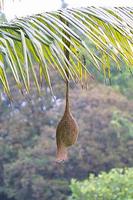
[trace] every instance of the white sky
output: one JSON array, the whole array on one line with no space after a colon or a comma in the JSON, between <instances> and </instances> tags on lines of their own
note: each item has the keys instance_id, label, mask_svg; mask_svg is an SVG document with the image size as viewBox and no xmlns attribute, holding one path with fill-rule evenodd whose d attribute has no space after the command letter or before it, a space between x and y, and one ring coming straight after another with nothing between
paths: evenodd
<instances>
[{"instance_id":1,"label":"white sky","mask_svg":"<svg viewBox=\"0 0 133 200\"><path fill-rule=\"evenodd\" d=\"M60 8L61 6L61 1L59 0L21 0L21 2L18 1L20 0L16 0L16 2L14 5L11 0L5 0L5 12L8 19L14 18L14 16L20 17L21 16L29 15L46 11L56 10ZM88 6L104 6L108 7L117 6L133 6L133 0L66 0L65 2L69 4L69 7L78 7L83 6L81 7Z\"/></svg>"}]
</instances>

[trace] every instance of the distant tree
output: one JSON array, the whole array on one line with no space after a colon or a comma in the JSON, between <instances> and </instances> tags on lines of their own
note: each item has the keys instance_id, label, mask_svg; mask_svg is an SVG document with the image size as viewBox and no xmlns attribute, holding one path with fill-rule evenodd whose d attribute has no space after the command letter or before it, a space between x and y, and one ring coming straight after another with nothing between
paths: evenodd
<instances>
[{"instance_id":1,"label":"distant tree","mask_svg":"<svg viewBox=\"0 0 133 200\"><path fill-rule=\"evenodd\" d=\"M61 0L61 8L65 8L69 5L64 1L66 0Z\"/></svg>"}]
</instances>

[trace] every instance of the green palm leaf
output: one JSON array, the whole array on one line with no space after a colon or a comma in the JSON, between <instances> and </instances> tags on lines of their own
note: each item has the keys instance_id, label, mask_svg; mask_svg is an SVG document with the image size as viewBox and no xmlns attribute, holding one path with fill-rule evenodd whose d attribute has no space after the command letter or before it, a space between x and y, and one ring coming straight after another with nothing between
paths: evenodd
<instances>
[{"instance_id":1,"label":"green palm leaf","mask_svg":"<svg viewBox=\"0 0 133 200\"><path fill-rule=\"evenodd\" d=\"M0 25L0 76L1 82L6 93L10 96L10 88L7 77L7 72L10 72L14 78L17 86L20 90L24 87L29 93L30 89L30 81L33 79L38 90L40 93L40 85L43 77L50 88L52 93L51 79L49 71L53 69L58 71L63 80L67 79L66 69L69 73L69 77L74 81L78 81L83 84L86 84L87 76L90 76L89 68L87 68L81 58L81 52L86 51L90 60L97 69L110 78L110 64L111 60L114 60L119 70L119 61L123 59L131 69L133 62L133 8L111 8L113 9L89 7L88 8L68 9L44 13L13 20L13 21ZM98 57L88 45L89 41L96 47L102 56ZM64 54L65 50L69 52L69 61ZM39 63L36 67L35 63Z\"/></svg>"}]
</instances>

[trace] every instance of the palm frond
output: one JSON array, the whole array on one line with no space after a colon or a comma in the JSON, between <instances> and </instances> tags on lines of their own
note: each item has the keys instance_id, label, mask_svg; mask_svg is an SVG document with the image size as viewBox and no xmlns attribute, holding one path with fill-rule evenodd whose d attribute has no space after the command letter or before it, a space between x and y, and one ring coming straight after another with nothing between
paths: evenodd
<instances>
[{"instance_id":1,"label":"palm frond","mask_svg":"<svg viewBox=\"0 0 133 200\"><path fill-rule=\"evenodd\" d=\"M81 57L81 52L86 51L90 60L98 70L103 72L106 76L106 71L108 71L108 75L110 78L110 61L113 60L118 64L122 58L127 64L127 66L132 66L133 62L133 8L111 8L113 9L89 7L87 8L67 9L44 13L17 19L0 25L0 78L3 86L7 94L10 96L10 88L7 77L7 68L10 68L10 72L14 78L17 86L21 90L24 86L28 93L30 90L30 82L32 77L39 92L40 92L40 80L44 79L52 92L51 80L49 72L53 67L61 76L63 80L67 79L66 68L69 73L69 77L74 81L78 80L81 83L86 82L87 76L91 75L88 68L83 63ZM102 56L98 57L88 45L90 42L96 46ZM66 57L64 53L65 48L69 53L69 61ZM34 63L38 63L38 69L36 69Z\"/></svg>"}]
</instances>

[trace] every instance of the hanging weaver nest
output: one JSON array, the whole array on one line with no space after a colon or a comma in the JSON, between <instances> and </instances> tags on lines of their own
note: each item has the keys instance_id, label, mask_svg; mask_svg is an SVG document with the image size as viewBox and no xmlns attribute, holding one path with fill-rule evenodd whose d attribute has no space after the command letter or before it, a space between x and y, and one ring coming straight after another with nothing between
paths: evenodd
<instances>
[{"instance_id":1,"label":"hanging weaver nest","mask_svg":"<svg viewBox=\"0 0 133 200\"><path fill-rule=\"evenodd\" d=\"M66 82L66 104L64 114L62 118L57 127L56 134L57 152L57 159L56 157L57 162L61 162L67 160L68 157L67 152L67 148L75 143L77 139L78 135L78 126L76 122L76 121L72 115L71 110L70 112L69 97L69 73L67 69L65 70L66 72L67 77ZM64 49L64 53L67 60L69 60L69 52L65 47ZM66 44L70 49L70 43L63 38L62 39ZM66 36L70 38L70 36L68 35ZM66 21L67 25L69 24Z\"/></svg>"},{"instance_id":2,"label":"hanging weaver nest","mask_svg":"<svg viewBox=\"0 0 133 200\"><path fill-rule=\"evenodd\" d=\"M77 139L78 135L78 126L76 122L76 121L72 115L71 110L70 112L69 101L68 91L69 84L67 80L66 87L66 105L64 114L62 118L57 127L56 133L57 151L57 162L61 162L67 160L68 156L67 155L67 148L75 143Z\"/></svg>"}]
</instances>

